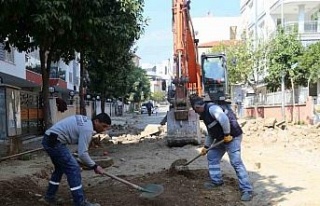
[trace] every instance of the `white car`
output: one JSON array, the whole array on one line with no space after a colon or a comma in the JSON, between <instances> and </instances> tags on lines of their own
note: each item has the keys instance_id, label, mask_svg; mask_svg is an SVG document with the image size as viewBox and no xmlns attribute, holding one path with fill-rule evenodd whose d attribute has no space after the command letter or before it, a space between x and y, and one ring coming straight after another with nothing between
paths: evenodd
<instances>
[{"instance_id":1,"label":"white car","mask_svg":"<svg viewBox=\"0 0 320 206\"><path fill-rule=\"evenodd\" d=\"M141 106L140 111L141 114L147 114L148 112L148 111L146 106ZM151 110L152 115L154 112L154 108L155 110L154 106Z\"/></svg>"},{"instance_id":2,"label":"white car","mask_svg":"<svg viewBox=\"0 0 320 206\"><path fill-rule=\"evenodd\" d=\"M140 111L141 114L148 113L147 108L146 106L141 106Z\"/></svg>"}]
</instances>

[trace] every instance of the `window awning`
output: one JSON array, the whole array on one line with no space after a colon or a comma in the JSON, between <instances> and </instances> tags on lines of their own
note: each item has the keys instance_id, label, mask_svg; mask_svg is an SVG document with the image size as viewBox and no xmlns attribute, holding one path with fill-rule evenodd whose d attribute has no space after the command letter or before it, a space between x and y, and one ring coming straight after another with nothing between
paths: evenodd
<instances>
[{"instance_id":1,"label":"window awning","mask_svg":"<svg viewBox=\"0 0 320 206\"><path fill-rule=\"evenodd\" d=\"M3 84L7 84L9 85L18 87L23 88L31 88L40 87L40 85L34 83L26 80L19 77L14 76L4 73L0 72L0 77L2 78L3 82Z\"/></svg>"}]
</instances>

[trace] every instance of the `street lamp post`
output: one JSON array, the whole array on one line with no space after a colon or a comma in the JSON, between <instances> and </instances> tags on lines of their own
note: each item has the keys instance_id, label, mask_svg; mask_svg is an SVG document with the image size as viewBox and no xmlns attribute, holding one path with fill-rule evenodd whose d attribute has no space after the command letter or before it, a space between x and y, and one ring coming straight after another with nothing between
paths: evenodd
<instances>
[{"instance_id":1,"label":"street lamp post","mask_svg":"<svg viewBox=\"0 0 320 206\"><path fill-rule=\"evenodd\" d=\"M70 104L73 105L73 99L75 95L75 92L73 90L69 92L70 100Z\"/></svg>"},{"instance_id":2,"label":"street lamp post","mask_svg":"<svg viewBox=\"0 0 320 206\"><path fill-rule=\"evenodd\" d=\"M91 95L89 94L87 94L86 97L86 105L89 106L90 104L89 100L91 99Z\"/></svg>"},{"instance_id":3,"label":"street lamp post","mask_svg":"<svg viewBox=\"0 0 320 206\"><path fill-rule=\"evenodd\" d=\"M55 93L55 88L50 86L49 89L50 97L53 97L54 91Z\"/></svg>"}]
</instances>

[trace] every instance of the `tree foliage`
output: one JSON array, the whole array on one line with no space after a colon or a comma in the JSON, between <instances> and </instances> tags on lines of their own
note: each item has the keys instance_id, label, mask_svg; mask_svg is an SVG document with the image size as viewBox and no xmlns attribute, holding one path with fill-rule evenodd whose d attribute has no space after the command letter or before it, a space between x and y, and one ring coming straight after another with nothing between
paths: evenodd
<instances>
[{"instance_id":1,"label":"tree foliage","mask_svg":"<svg viewBox=\"0 0 320 206\"><path fill-rule=\"evenodd\" d=\"M139 67L133 67L128 76L128 83L132 86L128 93L129 95L129 100L136 103L139 103L146 100L150 98L151 94L150 87L150 81L147 75L146 71Z\"/></svg>"},{"instance_id":2,"label":"tree foliage","mask_svg":"<svg viewBox=\"0 0 320 206\"><path fill-rule=\"evenodd\" d=\"M308 46L303 54L299 59L298 67L299 67L305 71L306 75L308 75L308 79L313 83L317 82L320 76L320 42L318 42Z\"/></svg>"},{"instance_id":3,"label":"tree foliage","mask_svg":"<svg viewBox=\"0 0 320 206\"><path fill-rule=\"evenodd\" d=\"M108 67L112 71L120 68L121 60L117 62L117 57L129 50L142 32L144 25L144 21L142 16L143 0L67 0L63 1L57 0L33 0L19 1L8 0L4 1L0 1L0 42L4 42L17 48L18 50L28 52L39 48L42 76L42 94L44 102L44 119L46 127L50 126L50 122L48 100L49 77L51 62L56 61L63 57L66 61L74 58L74 51L81 52L81 65L84 66L86 54L96 52L97 56L101 57L103 52L104 57L109 57L104 59L110 65L116 62L117 67ZM80 92L82 92L83 68L81 74ZM104 69L101 73L105 74L108 70Z\"/></svg>"},{"instance_id":4,"label":"tree foliage","mask_svg":"<svg viewBox=\"0 0 320 206\"><path fill-rule=\"evenodd\" d=\"M291 88L291 82L288 78L293 78L295 83L298 85L306 85L307 81L306 77L305 72L301 67L297 67L296 69L292 70L292 66L296 64L299 58L302 54L304 50L302 44L297 37L297 34L293 33L290 34L279 31L276 37L269 42L268 61L268 74L265 80L267 84L268 90L275 91L280 88L282 75L286 76L285 77L285 82L286 88Z\"/></svg>"},{"instance_id":5,"label":"tree foliage","mask_svg":"<svg viewBox=\"0 0 320 206\"><path fill-rule=\"evenodd\" d=\"M164 91L157 91L153 93L152 92L151 99L154 100L156 102L158 102L165 101L166 95Z\"/></svg>"},{"instance_id":6,"label":"tree foliage","mask_svg":"<svg viewBox=\"0 0 320 206\"><path fill-rule=\"evenodd\" d=\"M89 88L90 92L94 92L99 94L103 97L110 98L123 98L125 102L131 101L137 103L149 98L151 94L150 91L150 82L145 71L145 70L135 66L131 60L132 58L132 54L127 54L123 60L126 64L123 63L118 65L120 69L109 70L106 73L106 68L115 67L115 62L106 62L102 60L100 62L96 62L88 61L92 64L89 64L88 69L91 83L90 81ZM108 63L112 63L112 65L108 65Z\"/></svg>"},{"instance_id":7,"label":"tree foliage","mask_svg":"<svg viewBox=\"0 0 320 206\"><path fill-rule=\"evenodd\" d=\"M210 52L217 53L221 53L221 52L225 53L227 58L227 62L228 74L229 84L244 83L244 84L248 82L249 77L252 72L253 64L252 54L250 52L249 46L246 42L242 41L238 41L233 44L229 44L229 45L223 43L223 42L219 45L212 48Z\"/></svg>"}]
</instances>

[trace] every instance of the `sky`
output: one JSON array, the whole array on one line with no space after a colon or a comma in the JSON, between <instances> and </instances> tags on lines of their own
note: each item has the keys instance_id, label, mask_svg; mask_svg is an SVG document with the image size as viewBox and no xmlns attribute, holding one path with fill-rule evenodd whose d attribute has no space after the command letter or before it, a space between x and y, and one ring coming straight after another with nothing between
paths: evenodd
<instances>
[{"instance_id":1,"label":"sky","mask_svg":"<svg viewBox=\"0 0 320 206\"><path fill-rule=\"evenodd\" d=\"M144 33L141 37L137 42L137 55L141 58L139 62L143 65L149 64L154 65L162 62L172 57L173 49L173 44L172 40L173 36L172 29L172 0L145 0L144 17L149 19L149 22L145 29ZM240 13L240 0L191 0L191 8L190 13L192 17L202 17L207 16L208 12L213 16L238 16Z\"/></svg>"}]
</instances>

